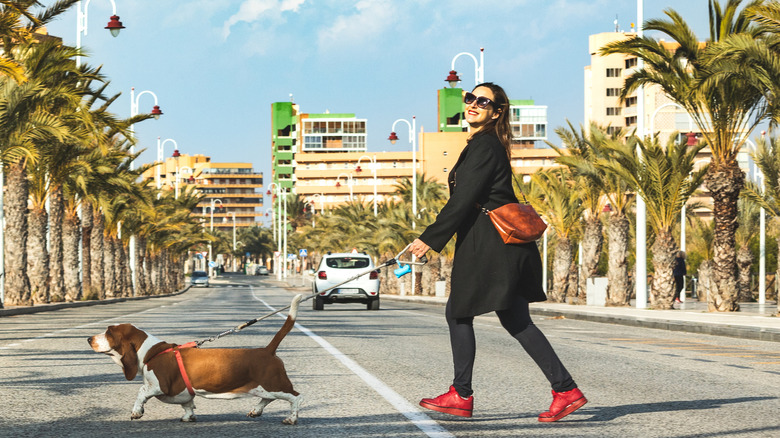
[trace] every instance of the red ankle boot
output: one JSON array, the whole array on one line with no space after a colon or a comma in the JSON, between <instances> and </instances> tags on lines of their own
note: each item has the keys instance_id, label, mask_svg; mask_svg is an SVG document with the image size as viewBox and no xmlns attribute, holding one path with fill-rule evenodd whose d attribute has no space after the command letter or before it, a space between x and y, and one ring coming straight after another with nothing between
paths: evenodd
<instances>
[{"instance_id":1,"label":"red ankle boot","mask_svg":"<svg viewBox=\"0 0 780 438\"><path fill-rule=\"evenodd\" d=\"M467 417L471 417L473 408L473 395L464 400L457 392L453 386L450 386L449 392L432 399L427 398L420 401L420 406L436 411L458 416Z\"/></svg>"},{"instance_id":2,"label":"red ankle boot","mask_svg":"<svg viewBox=\"0 0 780 438\"><path fill-rule=\"evenodd\" d=\"M561 392L552 391L553 401L548 412L541 413L537 421L544 422L554 422L568 415L581 407L588 401L578 387L569 391Z\"/></svg>"}]
</instances>

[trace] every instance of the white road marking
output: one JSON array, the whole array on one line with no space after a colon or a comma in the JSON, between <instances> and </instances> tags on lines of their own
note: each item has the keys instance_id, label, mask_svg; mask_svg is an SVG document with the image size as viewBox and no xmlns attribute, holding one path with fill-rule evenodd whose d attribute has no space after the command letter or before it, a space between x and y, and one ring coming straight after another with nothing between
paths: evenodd
<instances>
[{"instance_id":1,"label":"white road marking","mask_svg":"<svg viewBox=\"0 0 780 438\"><path fill-rule=\"evenodd\" d=\"M392 405L397 411L403 415L429 437L444 438L454 436L428 416L380 380L322 338L297 322L294 326L311 338L337 359L347 368L363 380L374 390ZM254 288L250 287L253 297L272 311L276 311L276 309L260 298L255 295ZM280 318L286 319L286 315L278 314Z\"/></svg>"}]
</instances>

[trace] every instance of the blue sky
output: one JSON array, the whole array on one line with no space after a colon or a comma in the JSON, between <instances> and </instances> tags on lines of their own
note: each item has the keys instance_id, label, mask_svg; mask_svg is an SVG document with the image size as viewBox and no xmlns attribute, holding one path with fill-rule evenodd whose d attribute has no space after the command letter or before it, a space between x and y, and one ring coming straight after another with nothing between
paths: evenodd
<instances>
[{"instance_id":1,"label":"blue sky","mask_svg":"<svg viewBox=\"0 0 780 438\"><path fill-rule=\"evenodd\" d=\"M539 105L548 105L549 139L558 142L553 130L570 120L577 126L583 121L583 68L589 64L588 34L614 31L616 16L621 30L628 30L636 18L636 0L415 0L116 0L117 12L126 29L115 39L104 28L112 11L110 0L92 0L89 4L88 33L81 42L90 55L84 62L103 66L103 72L111 80L110 93L122 93L111 109L122 118L130 115L130 88L155 92L164 115L157 121L151 120L135 125L141 148L147 148L139 162L150 162L156 159L157 137L175 140L182 153L210 155L215 162L249 162L270 181L270 103L289 100L290 93L305 113L353 113L368 120L368 151L402 150L409 147L405 135L393 146L386 140L395 119L417 117L417 127L433 132L436 127L437 89L443 87L454 56L465 51L478 56L480 47L485 47L485 79L503 85L511 99L533 99ZM670 5L684 16L703 41L707 36L707 0L644 0L644 19L659 18ZM48 32L75 46L76 17L75 8L50 25ZM464 89L474 85L474 62L461 56L456 64ZM148 93L139 99L140 112L149 112L155 101ZM164 156L171 156L172 146L168 141Z\"/></svg>"}]
</instances>

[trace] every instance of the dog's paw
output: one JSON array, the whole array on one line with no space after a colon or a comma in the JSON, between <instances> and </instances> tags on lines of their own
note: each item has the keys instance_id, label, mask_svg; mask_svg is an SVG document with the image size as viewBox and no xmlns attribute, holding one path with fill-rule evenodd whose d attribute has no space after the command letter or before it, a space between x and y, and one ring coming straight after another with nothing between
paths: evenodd
<instances>
[{"instance_id":1,"label":"dog's paw","mask_svg":"<svg viewBox=\"0 0 780 438\"><path fill-rule=\"evenodd\" d=\"M138 411L132 411L131 416L131 420L134 420L142 418L144 411L142 410Z\"/></svg>"},{"instance_id":2,"label":"dog's paw","mask_svg":"<svg viewBox=\"0 0 780 438\"><path fill-rule=\"evenodd\" d=\"M181 422L196 422L197 420L196 416L192 415L194 416L185 416L180 419Z\"/></svg>"},{"instance_id":3,"label":"dog's paw","mask_svg":"<svg viewBox=\"0 0 780 438\"><path fill-rule=\"evenodd\" d=\"M283 424L290 425L297 425L297 418L287 417L282 422Z\"/></svg>"},{"instance_id":4,"label":"dog's paw","mask_svg":"<svg viewBox=\"0 0 780 438\"><path fill-rule=\"evenodd\" d=\"M254 417L259 417L262 415L262 411L257 411L253 410L247 414L247 417L256 418Z\"/></svg>"}]
</instances>

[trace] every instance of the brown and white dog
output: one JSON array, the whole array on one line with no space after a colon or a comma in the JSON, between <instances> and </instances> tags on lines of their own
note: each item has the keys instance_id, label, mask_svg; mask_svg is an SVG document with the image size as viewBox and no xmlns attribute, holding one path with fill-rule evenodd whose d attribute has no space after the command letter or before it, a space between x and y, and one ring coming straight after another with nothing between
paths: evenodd
<instances>
[{"instance_id":1,"label":"brown and white dog","mask_svg":"<svg viewBox=\"0 0 780 438\"><path fill-rule=\"evenodd\" d=\"M122 367L127 380L133 380L141 368L144 382L140 389L130 419L140 419L144 412L144 405L150 398L155 397L165 403L182 405L185 413L180 421L191 422L196 420L194 413L194 395L218 399L230 399L256 396L260 399L248 416L256 417L261 415L265 406L277 399L287 400L291 405L291 414L282 421L286 424L296 424L302 396L294 390L285 370L282 360L274 354L283 339L293 328L302 294L293 298L287 319L277 334L265 348L243 349L227 349L175 348L183 346L165 342L130 324L110 325L105 332L89 338L88 342L95 352L107 354ZM177 350L182 362L177 360Z\"/></svg>"}]
</instances>

